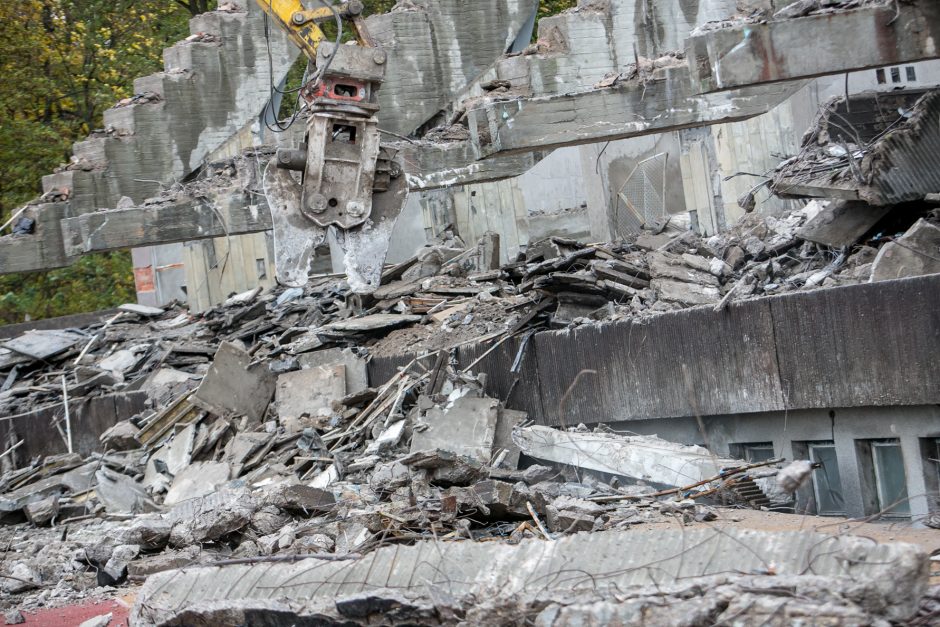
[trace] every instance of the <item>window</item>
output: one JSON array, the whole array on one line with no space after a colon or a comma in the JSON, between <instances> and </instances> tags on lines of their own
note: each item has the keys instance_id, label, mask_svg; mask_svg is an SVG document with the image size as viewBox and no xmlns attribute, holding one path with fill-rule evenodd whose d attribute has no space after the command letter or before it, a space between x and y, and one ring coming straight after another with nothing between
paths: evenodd
<instances>
[{"instance_id":1,"label":"window","mask_svg":"<svg viewBox=\"0 0 940 627\"><path fill-rule=\"evenodd\" d=\"M729 447L731 456L736 458L743 459L749 463L758 463L774 459L774 450L772 442L765 442L761 443L749 443L731 444Z\"/></svg>"},{"instance_id":2,"label":"window","mask_svg":"<svg viewBox=\"0 0 940 627\"><path fill-rule=\"evenodd\" d=\"M816 503L817 515L843 515L845 511L842 493L842 488L835 447L832 442L809 444L809 454L812 462L820 464L820 468L815 470L813 476L813 486Z\"/></svg>"},{"instance_id":3,"label":"window","mask_svg":"<svg viewBox=\"0 0 940 627\"><path fill-rule=\"evenodd\" d=\"M917 82L916 70L914 66L906 66L906 78L908 82Z\"/></svg>"},{"instance_id":4,"label":"window","mask_svg":"<svg viewBox=\"0 0 940 627\"><path fill-rule=\"evenodd\" d=\"M910 512L902 452L898 440L873 441L871 446L876 486L876 493L879 509L885 516L894 517L905 517L910 516Z\"/></svg>"},{"instance_id":5,"label":"window","mask_svg":"<svg viewBox=\"0 0 940 627\"><path fill-rule=\"evenodd\" d=\"M891 78L893 83L901 83L901 79L900 68L894 67L896 68L891 68Z\"/></svg>"},{"instance_id":6,"label":"window","mask_svg":"<svg viewBox=\"0 0 940 627\"><path fill-rule=\"evenodd\" d=\"M877 70L876 71L877 84L886 84L887 80L886 79L886 74L885 69L882 68Z\"/></svg>"}]
</instances>

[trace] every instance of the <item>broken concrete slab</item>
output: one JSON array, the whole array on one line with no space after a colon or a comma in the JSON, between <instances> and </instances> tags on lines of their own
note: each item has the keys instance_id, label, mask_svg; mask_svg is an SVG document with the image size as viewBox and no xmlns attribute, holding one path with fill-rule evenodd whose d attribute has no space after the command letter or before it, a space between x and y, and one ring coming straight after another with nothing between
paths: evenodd
<instances>
[{"instance_id":1,"label":"broken concrete slab","mask_svg":"<svg viewBox=\"0 0 940 627\"><path fill-rule=\"evenodd\" d=\"M98 498L104 505L106 510L110 513L123 514L134 514L157 510L143 486L129 477L102 466L95 474L97 484L95 491Z\"/></svg>"},{"instance_id":2,"label":"broken concrete slab","mask_svg":"<svg viewBox=\"0 0 940 627\"><path fill-rule=\"evenodd\" d=\"M193 564L201 553L200 546L190 546L178 551L170 551L136 560L128 564L127 571L128 578L132 580L144 578L156 573L184 567Z\"/></svg>"},{"instance_id":3,"label":"broken concrete slab","mask_svg":"<svg viewBox=\"0 0 940 627\"><path fill-rule=\"evenodd\" d=\"M322 328L322 331L338 333L354 333L378 331L391 329L419 322L423 317L419 315L387 314L374 314L331 323Z\"/></svg>"},{"instance_id":4,"label":"broken concrete slab","mask_svg":"<svg viewBox=\"0 0 940 627\"><path fill-rule=\"evenodd\" d=\"M251 365L251 358L247 351L229 342L223 342L219 347L214 360L201 384L191 398L193 404L218 415L243 415L253 420L261 420L275 390L276 380L265 364Z\"/></svg>"},{"instance_id":5,"label":"broken concrete slab","mask_svg":"<svg viewBox=\"0 0 940 627\"><path fill-rule=\"evenodd\" d=\"M421 425L416 425L411 447L412 452L436 449L449 451L488 463L491 459L496 432L499 409L499 401L495 399L464 396L453 401L443 408L434 407L428 411Z\"/></svg>"},{"instance_id":6,"label":"broken concrete slab","mask_svg":"<svg viewBox=\"0 0 940 627\"><path fill-rule=\"evenodd\" d=\"M226 462L197 462L189 465L176 474L164 499L164 505L169 506L175 505L183 501L208 495L214 492L231 479L232 467Z\"/></svg>"},{"instance_id":7,"label":"broken concrete slab","mask_svg":"<svg viewBox=\"0 0 940 627\"><path fill-rule=\"evenodd\" d=\"M517 469L521 452L519 448L512 439L512 431L528 419L528 413L500 408L498 415L493 444L493 465L502 468Z\"/></svg>"},{"instance_id":8,"label":"broken concrete slab","mask_svg":"<svg viewBox=\"0 0 940 627\"><path fill-rule=\"evenodd\" d=\"M336 499L332 492L301 484L281 484L266 490L262 499L263 505L272 505L291 512L298 512L307 515L314 513L322 513L330 511L336 505Z\"/></svg>"},{"instance_id":9,"label":"broken concrete slab","mask_svg":"<svg viewBox=\"0 0 940 627\"><path fill-rule=\"evenodd\" d=\"M289 433L297 433L308 427L315 426L324 427L334 412L334 407L346 394L346 370L343 364L328 366L321 366L282 374L277 377L275 401L280 422Z\"/></svg>"},{"instance_id":10,"label":"broken concrete slab","mask_svg":"<svg viewBox=\"0 0 940 627\"><path fill-rule=\"evenodd\" d=\"M345 368L345 395L354 394L369 388L367 360L359 356L351 349L334 348L330 349L303 353L298 358L298 362L302 369L310 369L318 367L328 367L342 364Z\"/></svg>"},{"instance_id":11,"label":"broken concrete slab","mask_svg":"<svg viewBox=\"0 0 940 627\"><path fill-rule=\"evenodd\" d=\"M153 317L160 316L165 313L164 309L135 303L128 303L120 306L117 308L121 311L138 315L144 317Z\"/></svg>"},{"instance_id":12,"label":"broken concrete slab","mask_svg":"<svg viewBox=\"0 0 940 627\"><path fill-rule=\"evenodd\" d=\"M24 511L29 521L36 526L44 525L50 523L57 515L59 511L59 498L58 494L53 494L41 500L32 502L24 506Z\"/></svg>"},{"instance_id":13,"label":"broken concrete slab","mask_svg":"<svg viewBox=\"0 0 940 627\"><path fill-rule=\"evenodd\" d=\"M132 612L133 624L191 624L217 621L242 622L259 611L285 619L279 625L318 615L337 617L336 599L369 591L381 597L384 589L392 589L414 601L429 600L430 591L444 585L451 599L474 598L492 608L511 600L518 607L549 599L568 603L578 581L584 581L600 599L632 587L673 585L692 578L735 577L729 573L765 573L768 564L774 564L774 578L811 574L817 581L825 576L832 586L846 586L865 593L866 606L881 616L904 620L913 614L928 582L928 557L921 548L904 544L881 544L850 536L825 536L807 532L763 532L726 528L637 532L610 531L575 535L553 541L525 540L516 546L492 543L458 542L419 542L412 546L383 547L357 560L291 564L287 563L192 568L153 575L143 586Z\"/></svg>"},{"instance_id":14,"label":"broken concrete slab","mask_svg":"<svg viewBox=\"0 0 940 627\"><path fill-rule=\"evenodd\" d=\"M683 262L684 258L653 251L647 256L650 266L650 272L654 279L669 279L706 286L718 287L720 284L718 280L708 269L702 270L694 268Z\"/></svg>"},{"instance_id":15,"label":"broken concrete slab","mask_svg":"<svg viewBox=\"0 0 940 627\"><path fill-rule=\"evenodd\" d=\"M19 354L38 360L46 360L67 350L87 338L81 334L65 330L37 330L28 332L17 337L5 341L0 345Z\"/></svg>"},{"instance_id":16,"label":"broken concrete slab","mask_svg":"<svg viewBox=\"0 0 940 627\"><path fill-rule=\"evenodd\" d=\"M936 224L920 219L901 237L880 249L873 263L871 281L873 282L940 273L940 227Z\"/></svg>"},{"instance_id":17,"label":"broken concrete slab","mask_svg":"<svg viewBox=\"0 0 940 627\"><path fill-rule=\"evenodd\" d=\"M719 302L721 295L719 288L710 286L668 279L653 279L650 286L656 291L661 300L678 303L689 306L715 304Z\"/></svg>"},{"instance_id":18,"label":"broken concrete slab","mask_svg":"<svg viewBox=\"0 0 940 627\"><path fill-rule=\"evenodd\" d=\"M221 490L200 498L190 499L180 503L163 517L173 524L169 539L170 546L181 548L204 542L214 541L228 534L239 530L249 524L257 505L249 490L242 488Z\"/></svg>"},{"instance_id":19,"label":"broken concrete slab","mask_svg":"<svg viewBox=\"0 0 940 627\"><path fill-rule=\"evenodd\" d=\"M860 201L840 201L836 200L825 204L816 216L803 225L797 233L799 238L809 241L838 248L849 246L854 244L892 210L892 206L873 206Z\"/></svg>"},{"instance_id":20,"label":"broken concrete slab","mask_svg":"<svg viewBox=\"0 0 940 627\"><path fill-rule=\"evenodd\" d=\"M536 425L514 430L513 439L525 455L551 462L645 481L671 487L690 485L719 475L723 469L742 465L740 461L717 457L703 447L677 444L652 436L624 436L601 432L582 432L564 431Z\"/></svg>"}]
</instances>

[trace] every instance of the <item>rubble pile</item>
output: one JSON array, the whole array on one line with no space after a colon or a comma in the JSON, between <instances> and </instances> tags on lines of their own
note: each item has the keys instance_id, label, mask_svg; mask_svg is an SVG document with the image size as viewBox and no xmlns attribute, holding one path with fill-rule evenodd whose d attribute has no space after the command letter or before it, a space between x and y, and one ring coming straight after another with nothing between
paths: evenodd
<instances>
[{"instance_id":1,"label":"rubble pile","mask_svg":"<svg viewBox=\"0 0 940 627\"><path fill-rule=\"evenodd\" d=\"M523 259L499 266L497 236L491 234L469 249L453 234L384 273L383 284L367 303L358 303L342 280L329 276L312 281L308 288L277 289L264 295L258 290L232 296L225 304L196 317L179 307L161 309L128 304L107 321L81 329L31 331L0 343L0 409L5 417L62 405L62 376L71 400L127 389L162 389L152 409L199 383L223 342L242 343L253 364L267 364L274 375L311 366L317 351L344 348L360 360L372 355L424 354L540 328L562 328L606 320L645 317L698 305L725 306L731 301L792 291L844 285L931 272L929 252L938 235L939 212L928 213L905 232L884 231L850 246L836 248L808 240L813 221L832 221L831 204L815 201L782 217L749 214L728 231L704 239L688 230L671 230L667 219L627 241L587 245L557 237L530 245ZM926 263L878 268L904 250Z\"/></svg>"},{"instance_id":2,"label":"rubble pile","mask_svg":"<svg viewBox=\"0 0 940 627\"><path fill-rule=\"evenodd\" d=\"M371 298L355 296L337 276L316 277L305 289L252 290L198 316L181 309L127 305L84 329L34 330L0 342L0 411L6 423L0 454L0 537L10 548L0 563L0 587L20 609L63 602L112 586L140 582L152 574L193 565L251 565L258 561L353 560L387 546L434 542L551 542L578 532L606 533L653 525L695 525L714 520L719 502L761 508L777 502L775 468L714 458L707 450L578 427L563 431L531 424L540 420L485 396L483 378L457 366L451 349L460 345L617 318L645 317L696 305L722 308L735 299L870 280L879 252L869 244L837 250L804 240L799 233L827 207L815 202L782 218L748 215L730 231L706 239L662 221L628 241L588 245L555 237L529 247L524 258L500 266L498 237L490 234L469 248L452 233L384 273L382 286ZM143 394L142 409L101 433L100 446L76 446L70 409L99 399ZM930 242L937 218L929 216L879 254L894 259ZM417 355L386 382L370 386L366 363L371 355ZM38 443L15 430L25 415L54 440ZM638 449L656 452L656 477L637 466ZM69 454L26 454L36 444ZM609 475L643 477L632 485L606 479ZM527 599L525 614L550 606ZM847 597L835 591L828 599L840 607ZM551 611L567 616L567 602Z\"/></svg>"}]
</instances>

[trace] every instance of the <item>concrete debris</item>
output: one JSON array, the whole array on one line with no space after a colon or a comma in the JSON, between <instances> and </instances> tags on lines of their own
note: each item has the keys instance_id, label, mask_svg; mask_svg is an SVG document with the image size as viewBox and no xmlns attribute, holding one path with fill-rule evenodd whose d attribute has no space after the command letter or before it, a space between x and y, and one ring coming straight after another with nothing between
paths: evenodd
<instances>
[{"instance_id":1,"label":"concrete debris","mask_svg":"<svg viewBox=\"0 0 940 627\"><path fill-rule=\"evenodd\" d=\"M920 219L904 234L881 248L872 263L871 282L940 273L940 225Z\"/></svg>"},{"instance_id":2,"label":"concrete debris","mask_svg":"<svg viewBox=\"0 0 940 627\"><path fill-rule=\"evenodd\" d=\"M108 614L100 615L87 620L81 623L78 627L107 627L111 622L113 614L109 613Z\"/></svg>"},{"instance_id":3,"label":"concrete debris","mask_svg":"<svg viewBox=\"0 0 940 627\"><path fill-rule=\"evenodd\" d=\"M813 464L806 460L797 460L792 462L780 470L777 475L777 483L784 491L790 494L794 493L806 483L811 476L813 468Z\"/></svg>"},{"instance_id":4,"label":"concrete debris","mask_svg":"<svg viewBox=\"0 0 940 627\"><path fill-rule=\"evenodd\" d=\"M646 532L612 531L574 535L552 542L532 538L517 544L423 541L409 547L384 547L353 561L325 561L314 565L283 563L193 568L153 575L142 588L131 614L134 625L251 623L251 616L265 615L270 624L286 625L315 620L330 622L353 619L369 623L372 619L403 623L457 624L445 618L451 612L469 624L512 624L536 613L535 625L606 624L606 620L587 620L593 617L630 617L615 624L651 624L639 618L653 607L668 608L669 616L656 625L735 624L761 624L776 612L812 620L811 610L838 617L864 617L863 623L905 619L913 615L926 588L927 553L909 544L878 545L853 537L834 538L803 532L718 531L705 529L688 531L666 530Z\"/></svg>"},{"instance_id":5,"label":"concrete debris","mask_svg":"<svg viewBox=\"0 0 940 627\"><path fill-rule=\"evenodd\" d=\"M511 402L487 396L484 376L459 367L451 349L482 340L524 339L518 362L532 333L629 318L643 319L691 306L723 307L738 299L868 281L879 250L890 238L863 237L842 253L799 237L800 230L824 209L817 203L778 217L749 214L730 230L705 239L679 226L653 229L621 242L588 245L557 237L530 244L523 258L498 266L498 239L489 236L467 250L454 237L387 271L375 297L356 304L343 280L315 278L305 289L252 290L198 316L171 305L163 313L128 308L79 330L30 332L4 342L0 354L0 416L29 423L30 440L6 454L0 482L1 540L27 534L32 542L9 552L0 566L12 579L0 581L10 598L34 608L102 586L122 586L165 577L167 591L139 602L139 624L248 623L285 601L251 601L259 561L279 575L310 566L290 560L317 560L317 566L359 568L368 559L381 568L390 549L418 553L431 538L488 587L445 592L443 588L359 589L330 587L329 601L318 592L284 610L286 625L312 613L358 621L383 611L405 622L462 619L486 625L485 612L520 612L545 624L628 617L652 597L644 588L614 600L553 592L537 603L527 590L516 602L508 594L522 574L504 572L548 549L579 560L583 542L614 555L600 538L613 537L639 555L659 539L623 540L640 527L665 524L694 528L715 518L723 505L766 507L789 485L775 467L717 458L705 449L609 432L527 426L544 418L512 410ZM674 588L675 616L725 620L733 610L765 617L773 611L878 618L910 611L910 604L872 591L874 603L859 605L838 578L781 610L778 595L757 591L770 575L754 573L709 580L693 594ZM234 599L200 597L213 587L193 578L192 607L177 604L179 578L200 577L209 564L240 562L212 568L225 583L231 572L250 573ZM107 414L85 423L70 455L60 431L63 374L73 415L83 407L105 402ZM424 355L379 381L369 381L369 358L405 354ZM917 246L937 221L928 215L894 245ZM787 590L810 590L816 583L796 573ZM490 600L474 610L464 593ZM746 609L735 604L742 594L753 601ZM623 575L631 586L652 583Z\"/></svg>"}]
</instances>

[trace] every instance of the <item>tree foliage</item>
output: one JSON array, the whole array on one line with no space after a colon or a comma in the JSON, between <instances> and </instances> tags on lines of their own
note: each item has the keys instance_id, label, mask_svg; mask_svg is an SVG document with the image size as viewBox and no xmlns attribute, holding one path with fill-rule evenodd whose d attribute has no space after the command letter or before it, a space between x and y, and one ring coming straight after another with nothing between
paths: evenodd
<instances>
[{"instance_id":1,"label":"tree foliage","mask_svg":"<svg viewBox=\"0 0 940 627\"><path fill-rule=\"evenodd\" d=\"M163 48L186 35L189 12L171 0L27 0L0 3L0 217L4 220L20 206L41 193L41 177L69 158L71 145L101 123L102 112L118 100L132 94L133 79L161 69ZM0 322L12 322L107 307L134 297L130 258L125 252L86 258L71 268L42 273L0 277Z\"/></svg>"}]
</instances>

